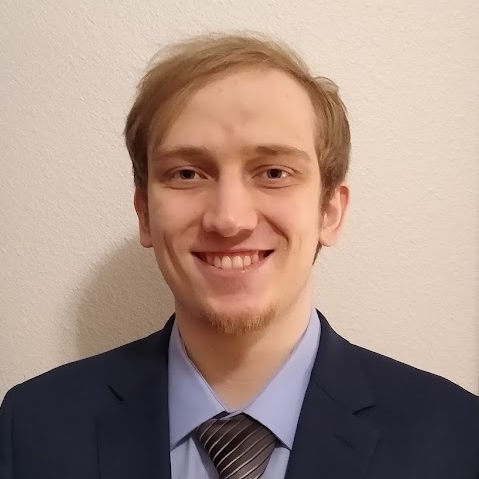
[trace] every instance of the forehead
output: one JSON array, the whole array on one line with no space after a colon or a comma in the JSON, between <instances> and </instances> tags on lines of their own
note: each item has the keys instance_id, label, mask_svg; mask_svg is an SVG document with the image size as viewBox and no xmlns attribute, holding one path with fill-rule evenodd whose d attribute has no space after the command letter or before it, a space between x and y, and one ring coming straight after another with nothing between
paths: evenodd
<instances>
[{"instance_id":1,"label":"forehead","mask_svg":"<svg viewBox=\"0 0 479 479\"><path fill-rule=\"evenodd\" d=\"M284 72L263 69L232 72L213 81L196 91L177 114L175 119L162 143L162 147L175 147L185 143L196 144L212 148L226 145L230 147L235 143L242 147L247 143L262 143L266 142L287 144L293 147L303 148L307 145L313 148L315 133L315 114L308 93L298 82Z\"/></svg>"}]
</instances>

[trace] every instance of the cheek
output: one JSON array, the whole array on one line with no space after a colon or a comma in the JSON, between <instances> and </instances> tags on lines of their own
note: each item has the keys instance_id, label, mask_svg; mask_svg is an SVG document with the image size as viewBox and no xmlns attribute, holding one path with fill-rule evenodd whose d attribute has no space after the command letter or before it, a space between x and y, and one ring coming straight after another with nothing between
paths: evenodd
<instances>
[{"instance_id":1,"label":"cheek","mask_svg":"<svg viewBox=\"0 0 479 479\"><path fill-rule=\"evenodd\" d=\"M286 201L276 202L274 209L274 214L278 223L282 225L289 234L293 236L299 236L310 235L312 232L317 234L319 231L318 227L319 219L319 200L315 203L311 196L301 196L295 197L289 197Z\"/></svg>"},{"instance_id":2,"label":"cheek","mask_svg":"<svg viewBox=\"0 0 479 479\"><path fill-rule=\"evenodd\" d=\"M186 233L198 216L198 212L194 208L195 202L187 201L182 197L178 195L157 195L150 203L150 227L153 238L156 243L169 242L171 248L181 243L181 239L187 237Z\"/></svg>"},{"instance_id":3,"label":"cheek","mask_svg":"<svg viewBox=\"0 0 479 479\"><path fill-rule=\"evenodd\" d=\"M311 195L305 196L301 195L284 202L278 202L272 211L270 217L275 228L277 228L279 234L284 237L291 256L296 261L302 258L310 264L310 257L314 256L319 239L319 200L315 203Z\"/></svg>"},{"instance_id":4,"label":"cheek","mask_svg":"<svg viewBox=\"0 0 479 479\"><path fill-rule=\"evenodd\" d=\"M153 237L156 241L161 240L163 236L168 234L168 230L172 229L174 230L176 226L177 216L174 215L171 207L168 207L168 202L164 199L160 197L151 195L149 205L150 226Z\"/></svg>"}]
</instances>

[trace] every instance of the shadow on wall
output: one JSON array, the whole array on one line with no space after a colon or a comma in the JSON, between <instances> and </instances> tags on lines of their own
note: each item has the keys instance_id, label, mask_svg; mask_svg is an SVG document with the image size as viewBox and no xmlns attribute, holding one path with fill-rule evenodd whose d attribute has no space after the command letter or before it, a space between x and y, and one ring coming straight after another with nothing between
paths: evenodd
<instances>
[{"instance_id":1,"label":"shadow on wall","mask_svg":"<svg viewBox=\"0 0 479 479\"><path fill-rule=\"evenodd\" d=\"M78 353L84 358L116 347L147 335L162 328L174 309L171 293L162 276L152 250L146 250L139 245L137 238L127 240L99 263L92 265L91 272L83 285L79 287L76 316L77 330L76 340Z\"/></svg>"}]
</instances>

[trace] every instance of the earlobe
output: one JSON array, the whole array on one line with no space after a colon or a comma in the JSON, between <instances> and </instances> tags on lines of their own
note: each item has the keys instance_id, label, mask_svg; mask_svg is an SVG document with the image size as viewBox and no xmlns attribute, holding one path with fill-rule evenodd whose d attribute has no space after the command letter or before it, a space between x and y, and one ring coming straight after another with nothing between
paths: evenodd
<instances>
[{"instance_id":1,"label":"earlobe","mask_svg":"<svg viewBox=\"0 0 479 479\"><path fill-rule=\"evenodd\" d=\"M147 194L144 190L137 188L134 195L134 202L135 210L137 214L139 223L139 229L140 243L143 247L148 248L152 248L152 243L150 227L148 205Z\"/></svg>"},{"instance_id":2,"label":"earlobe","mask_svg":"<svg viewBox=\"0 0 479 479\"><path fill-rule=\"evenodd\" d=\"M329 201L324 205L321 214L322 222L320 226L320 230L319 241L322 246L329 247L336 244L340 237L344 223L344 221L349 204L350 192L349 188L345 184L341 184L334 192Z\"/></svg>"}]
</instances>

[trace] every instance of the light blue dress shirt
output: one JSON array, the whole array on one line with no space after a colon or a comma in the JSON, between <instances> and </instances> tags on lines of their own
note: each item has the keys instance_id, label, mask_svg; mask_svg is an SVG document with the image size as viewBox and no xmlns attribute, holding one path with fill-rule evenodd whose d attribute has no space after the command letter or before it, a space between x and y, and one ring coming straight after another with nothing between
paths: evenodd
<instances>
[{"instance_id":1,"label":"light blue dress shirt","mask_svg":"<svg viewBox=\"0 0 479 479\"><path fill-rule=\"evenodd\" d=\"M257 397L240 411L229 410L214 393L187 355L176 324L174 324L169 345L169 398L170 450L172 479L218 479L218 475L211 460L204 449L194 436L194 430L205 421L216 416L228 416L243 412L254 418L272 431L278 439L278 443L272 454L262 479L284 479L302 405L319 345L320 335L320 321L314 308L307 328L287 361Z\"/></svg>"}]
</instances>

